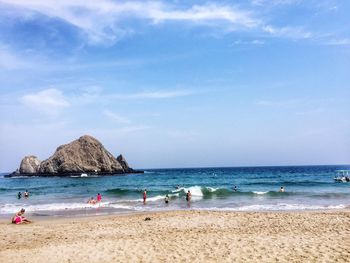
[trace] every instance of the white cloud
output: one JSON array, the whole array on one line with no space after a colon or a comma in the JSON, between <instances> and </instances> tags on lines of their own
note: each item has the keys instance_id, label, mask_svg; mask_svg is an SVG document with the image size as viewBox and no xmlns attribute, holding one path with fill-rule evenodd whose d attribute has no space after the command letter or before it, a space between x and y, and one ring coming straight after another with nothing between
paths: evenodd
<instances>
[{"instance_id":1,"label":"white cloud","mask_svg":"<svg viewBox=\"0 0 350 263\"><path fill-rule=\"evenodd\" d=\"M256 0L252 1L253 9L248 11L232 5L209 2L205 4L188 6L180 5L163 1L120 1L102 0L98 1L92 0L63 0L59 1L49 0L0 0L0 5L4 2L6 8L16 9L16 13L22 14L28 19L38 19L37 14L52 18L58 19L73 26L82 32L86 36L89 43L94 44L112 44L127 35L134 34L134 29L130 22L135 21L142 21L154 26L158 24L171 21L181 23L189 23L193 25L209 26L222 29L216 32L226 33L234 31L241 31L262 32L270 35L274 37L296 39L309 39L315 36L302 27L288 26L289 25L279 27L265 23L263 20L257 17L258 11L254 6L295 4L300 2L300 0L276 0L272 1L262 0ZM32 12L32 16L28 16L28 12Z\"/></svg>"},{"instance_id":2,"label":"white cloud","mask_svg":"<svg viewBox=\"0 0 350 263\"><path fill-rule=\"evenodd\" d=\"M242 29L254 27L258 25L259 21L251 17L250 13L231 6L216 4L193 5L187 8L179 8L174 5L159 1L136 1L116 2L108 0L102 0L98 1L92 0L77 0L73 1L63 0L58 1L52 0L0 0L0 2L27 13L29 11L51 17L60 19L65 22L72 25L86 33L91 43L114 42L124 35L129 33L130 30L120 27L121 20L138 19L147 20L155 24L168 21L179 21L195 23L199 24L202 23L208 24L217 22L224 23L231 27Z\"/></svg>"},{"instance_id":3,"label":"white cloud","mask_svg":"<svg viewBox=\"0 0 350 263\"><path fill-rule=\"evenodd\" d=\"M91 88L83 89L81 94L78 94L74 96L70 96L69 100L74 104L85 104L92 103L103 100L103 101L120 100L132 100L153 99L169 99L173 98L189 96L195 94L195 92L191 90L165 90L143 91L131 93L104 93L100 87L93 87ZM104 115L111 117L111 114L105 112Z\"/></svg>"},{"instance_id":4,"label":"white cloud","mask_svg":"<svg viewBox=\"0 0 350 263\"><path fill-rule=\"evenodd\" d=\"M296 39L308 39L312 37L312 33L304 30L303 28L293 27L277 27L269 25L266 25L262 27L262 29L263 31L268 33L273 36L285 38Z\"/></svg>"},{"instance_id":5,"label":"white cloud","mask_svg":"<svg viewBox=\"0 0 350 263\"><path fill-rule=\"evenodd\" d=\"M33 94L28 94L23 96L19 99L22 104L29 107L41 112L49 114L55 114L59 113L59 111L66 107L71 106L70 105L67 99L62 93L61 91L53 88L49 89L43 90Z\"/></svg>"},{"instance_id":6,"label":"white cloud","mask_svg":"<svg viewBox=\"0 0 350 263\"><path fill-rule=\"evenodd\" d=\"M104 101L106 102L118 100L126 100L169 99L187 96L195 93L190 90L169 90L147 91L138 92L126 94L127 93L104 93L100 87L88 87L90 88L82 89L79 93L65 94L60 90L53 88L43 90L30 94L26 94L19 98L20 103L39 112L51 115L51 114L56 115L64 109L72 105L77 106L82 106L88 104L93 104L100 101ZM117 122L123 124L129 124L132 122L127 118L119 115L109 110L104 110L103 114Z\"/></svg>"},{"instance_id":7,"label":"white cloud","mask_svg":"<svg viewBox=\"0 0 350 263\"><path fill-rule=\"evenodd\" d=\"M122 124L130 124L131 122L128 118L124 117L113 112L109 110L105 110L104 109L103 114L106 116L116 122Z\"/></svg>"}]
</instances>

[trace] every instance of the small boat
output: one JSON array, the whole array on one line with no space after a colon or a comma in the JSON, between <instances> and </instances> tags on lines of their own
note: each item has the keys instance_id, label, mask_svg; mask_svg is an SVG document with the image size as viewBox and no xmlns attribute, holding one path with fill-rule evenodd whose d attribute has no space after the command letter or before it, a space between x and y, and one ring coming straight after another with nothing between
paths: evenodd
<instances>
[{"instance_id":1,"label":"small boat","mask_svg":"<svg viewBox=\"0 0 350 263\"><path fill-rule=\"evenodd\" d=\"M87 177L89 176L85 173L82 173L80 177Z\"/></svg>"},{"instance_id":2,"label":"small boat","mask_svg":"<svg viewBox=\"0 0 350 263\"><path fill-rule=\"evenodd\" d=\"M334 177L334 180L337 182L350 182L350 170L340 170L336 171L336 177Z\"/></svg>"}]
</instances>

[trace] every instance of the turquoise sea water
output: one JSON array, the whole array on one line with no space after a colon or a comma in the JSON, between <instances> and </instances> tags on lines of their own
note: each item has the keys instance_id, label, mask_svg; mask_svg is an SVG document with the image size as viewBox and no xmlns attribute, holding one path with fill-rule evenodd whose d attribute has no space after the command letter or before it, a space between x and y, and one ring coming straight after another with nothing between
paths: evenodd
<instances>
[{"instance_id":1,"label":"turquoise sea water","mask_svg":"<svg viewBox=\"0 0 350 263\"><path fill-rule=\"evenodd\" d=\"M0 175L0 216L6 216L17 211L22 207L26 209L28 214L36 215L103 214L159 210L192 209L238 211L328 209L345 208L350 207L350 183L336 183L333 179L337 169L350 169L350 166L286 166L280 167L205 168L187 169L164 169L148 170L143 174L133 174L122 176L89 177L45 178L34 177L30 178L5 178ZM99 205L90 205L85 202L91 197L95 197L98 192L102 194L103 200ZM18 199L16 195L19 191L23 192L27 189L30 193L30 197ZM189 189L192 194L192 201L188 204L185 199L185 194ZM147 202L144 206L142 200L143 189L147 189ZM170 197L170 204L164 204L164 198L167 193ZM282 185L285 189L284 193L278 192ZM237 191L232 190L237 185Z\"/></svg>"}]
</instances>

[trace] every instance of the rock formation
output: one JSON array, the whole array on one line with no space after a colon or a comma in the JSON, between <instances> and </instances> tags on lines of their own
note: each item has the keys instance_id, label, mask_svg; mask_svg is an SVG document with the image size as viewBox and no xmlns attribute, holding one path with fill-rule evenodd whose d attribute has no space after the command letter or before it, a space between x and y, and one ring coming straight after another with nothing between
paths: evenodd
<instances>
[{"instance_id":1,"label":"rock formation","mask_svg":"<svg viewBox=\"0 0 350 263\"><path fill-rule=\"evenodd\" d=\"M29 174L33 174L38 173L40 166L41 162L36 156L30 155L32 156L26 156L22 159L19 170L19 173L25 174L25 173Z\"/></svg>"},{"instance_id":2,"label":"rock formation","mask_svg":"<svg viewBox=\"0 0 350 263\"><path fill-rule=\"evenodd\" d=\"M73 174L89 173L106 175L107 174L119 174L139 172L142 171L136 171L129 167L128 163L122 155L119 155L117 159L109 152L104 147L100 142L91 136L85 135L70 143L59 146L51 157L41 162L34 156L27 156L22 160L19 172L20 175L32 175L45 176L56 175L61 176ZM18 172L12 173L18 175Z\"/></svg>"},{"instance_id":3,"label":"rock formation","mask_svg":"<svg viewBox=\"0 0 350 263\"><path fill-rule=\"evenodd\" d=\"M117 158L117 160L120 164L122 167L124 171L130 171L130 168L126 160L123 155L119 155Z\"/></svg>"}]
</instances>

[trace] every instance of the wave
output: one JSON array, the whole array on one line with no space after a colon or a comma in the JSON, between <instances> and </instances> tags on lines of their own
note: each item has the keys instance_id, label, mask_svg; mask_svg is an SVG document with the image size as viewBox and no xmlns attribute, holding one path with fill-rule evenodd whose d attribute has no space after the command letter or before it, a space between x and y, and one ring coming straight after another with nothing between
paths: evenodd
<instances>
[{"instance_id":1,"label":"wave","mask_svg":"<svg viewBox=\"0 0 350 263\"><path fill-rule=\"evenodd\" d=\"M191 186L193 187L185 188L181 188L171 191L182 194L186 194L189 189L192 195L192 196L196 196L206 198L217 197L240 196L251 196L253 197L257 195L263 195L273 197L277 196L282 197L284 197L294 195L299 195L300 193L294 192L290 192L268 191L243 191L235 190L228 188L217 188L209 187Z\"/></svg>"},{"instance_id":2,"label":"wave","mask_svg":"<svg viewBox=\"0 0 350 263\"><path fill-rule=\"evenodd\" d=\"M114 188L112 189L108 189L104 191L104 192L108 194L123 195L131 194L135 193L139 194L143 192L142 191L141 189L128 189L118 188Z\"/></svg>"},{"instance_id":3,"label":"wave","mask_svg":"<svg viewBox=\"0 0 350 263\"><path fill-rule=\"evenodd\" d=\"M104 191L107 194L115 196L131 196L129 195L136 196L141 196L144 190L145 189L132 189L118 188L114 188L112 189L108 189ZM157 194L164 195L170 193L170 191L166 190L147 190L147 193L150 194L154 195Z\"/></svg>"},{"instance_id":4,"label":"wave","mask_svg":"<svg viewBox=\"0 0 350 263\"><path fill-rule=\"evenodd\" d=\"M261 195L267 194L269 191L264 191L266 192L262 191L253 191L254 194Z\"/></svg>"},{"instance_id":5,"label":"wave","mask_svg":"<svg viewBox=\"0 0 350 263\"><path fill-rule=\"evenodd\" d=\"M156 202L162 200L164 200L166 196L166 194L162 195L160 195L152 196L150 197L148 194L147 198L147 202ZM135 203L139 202L143 202L143 198L139 198L137 199L123 199L117 202L125 203L123 202L135 202ZM179 193L175 193L173 194L168 194L168 196L170 199L174 199L179 197Z\"/></svg>"},{"instance_id":6,"label":"wave","mask_svg":"<svg viewBox=\"0 0 350 263\"><path fill-rule=\"evenodd\" d=\"M244 185L248 185L252 186L257 185L276 186L276 187L281 186L306 186L308 187L322 185L327 185L332 184L335 182L332 180L328 181L330 182L318 181L314 181L306 180L304 181L289 181L271 182L247 182L242 184Z\"/></svg>"},{"instance_id":7,"label":"wave","mask_svg":"<svg viewBox=\"0 0 350 263\"><path fill-rule=\"evenodd\" d=\"M310 197L315 198L324 198L328 199L341 198L349 198L350 196L350 192L348 193L313 193L309 195Z\"/></svg>"},{"instance_id":8,"label":"wave","mask_svg":"<svg viewBox=\"0 0 350 263\"><path fill-rule=\"evenodd\" d=\"M54 189L67 188L80 187L84 187L88 185L87 183L82 182L76 183L76 182L74 183L64 184L57 187L57 185L42 185L30 186L14 187L0 188L0 191L22 191L27 190L30 192L40 192L43 190Z\"/></svg>"},{"instance_id":9,"label":"wave","mask_svg":"<svg viewBox=\"0 0 350 263\"><path fill-rule=\"evenodd\" d=\"M21 208L25 208L26 210L31 212L44 211L50 211L71 210L86 209L103 208L107 208L109 207L121 209L129 209L127 210L133 209L133 207L120 204L105 202L98 203L94 205L92 204L73 202L75 203L60 203L40 204L34 205L12 204L5 204L1 206L0 207L0 214L7 214L14 213L18 212Z\"/></svg>"},{"instance_id":10,"label":"wave","mask_svg":"<svg viewBox=\"0 0 350 263\"><path fill-rule=\"evenodd\" d=\"M186 196L187 192L190 191L193 198L199 200L197 199L224 198L234 196L249 196L253 197L259 195L270 197L284 197L296 195L306 194L307 193L291 192L267 191L236 191L232 189L228 188L218 188L202 186L191 186L187 187L181 187L177 189L169 190L147 190L148 200L158 200L164 198L167 193L170 197L173 194L177 194L176 197L182 197ZM129 189L115 188L106 190L105 193L110 195L122 197L124 196L139 197L142 195L142 189ZM135 201L140 199L134 199Z\"/></svg>"},{"instance_id":11,"label":"wave","mask_svg":"<svg viewBox=\"0 0 350 263\"><path fill-rule=\"evenodd\" d=\"M288 211L309 210L319 210L338 209L342 209L347 208L347 205L342 204L336 205L313 205L291 204L281 203L279 204L265 204L253 205L249 205L234 207L221 207L197 208L194 210L199 210L220 211Z\"/></svg>"},{"instance_id":12,"label":"wave","mask_svg":"<svg viewBox=\"0 0 350 263\"><path fill-rule=\"evenodd\" d=\"M182 187L172 191L174 193L178 193L184 195L189 191L193 197L203 197L202 187L200 186L192 186L190 187ZM209 186L208 190L209 192L213 192L215 188L210 188Z\"/></svg>"}]
</instances>

